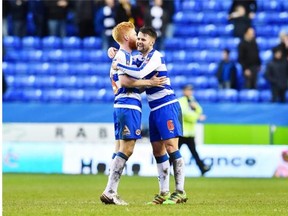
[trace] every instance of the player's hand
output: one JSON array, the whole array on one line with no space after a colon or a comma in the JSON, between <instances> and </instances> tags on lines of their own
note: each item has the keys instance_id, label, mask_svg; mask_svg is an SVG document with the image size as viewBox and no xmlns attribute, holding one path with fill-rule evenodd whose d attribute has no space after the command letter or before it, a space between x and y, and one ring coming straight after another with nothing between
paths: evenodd
<instances>
[{"instance_id":1,"label":"player's hand","mask_svg":"<svg viewBox=\"0 0 288 216\"><path fill-rule=\"evenodd\" d=\"M165 85L167 81L167 77L161 76L163 77L157 77L158 73L156 74L151 78L150 77L150 82L151 86L162 87L164 87L164 83Z\"/></svg>"},{"instance_id":2,"label":"player's hand","mask_svg":"<svg viewBox=\"0 0 288 216\"><path fill-rule=\"evenodd\" d=\"M116 59L114 59L111 66L113 70L117 70L117 65L119 61Z\"/></svg>"},{"instance_id":3,"label":"player's hand","mask_svg":"<svg viewBox=\"0 0 288 216\"><path fill-rule=\"evenodd\" d=\"M111 59L113 59L118 51L119 50L113 47L110 47L107 52L108 57Z\"/></svg>"}]
</instances>

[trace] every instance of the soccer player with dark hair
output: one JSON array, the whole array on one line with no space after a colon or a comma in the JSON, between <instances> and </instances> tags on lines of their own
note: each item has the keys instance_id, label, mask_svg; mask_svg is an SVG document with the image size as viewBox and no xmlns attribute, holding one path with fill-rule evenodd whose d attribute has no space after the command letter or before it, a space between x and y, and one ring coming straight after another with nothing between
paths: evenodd
<instances>
[{"instance_id":1,"label":"soccer player with dark hair","mask_svg":"<svg viewBox=\"0 0 288 216\"><path fill-rule=\"evenodd\" d=\"M149 204L173 204L187 202L187 197L184 188L184 182L185 176L184 169L185 165L181 154L178 148L178 142L179 136L182 136L182 119L181 108L173 89L170 84L167 68L165 64L163 55L158 51L153 48L157 37L156 31L151 27L142 27L139 31L137 41L137 49L142 54L137 58L141 64L138 68L132 67L115 61L113 67L122 71L132 77L138 79L148 79L156 74L167 77L167 83L162 87L156 87L146 88L146 95L151 110L149 118L150 141L152 142L153 153L157 163L160 191ZM169 157L173 165L175 184L175 191L170 195L169 182L170 168Z\"/></svg>"}]
</instances>

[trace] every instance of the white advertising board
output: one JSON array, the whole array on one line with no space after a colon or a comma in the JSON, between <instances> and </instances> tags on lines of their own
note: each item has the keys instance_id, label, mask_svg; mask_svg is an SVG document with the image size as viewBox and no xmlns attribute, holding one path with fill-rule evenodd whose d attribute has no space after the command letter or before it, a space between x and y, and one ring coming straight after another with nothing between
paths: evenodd
<instances>
[{"instance_id":1,"label":"white advertising board","mask_svg":"<svg viewBox=\"0 0 288 216\"><path fill-rule=\"evenodd\" d=\"M75 143L84 142L90 143L107 142L114 142L114 123L4 123L3 126L3 142L77 142ZM204 137L203 134L203 124L196 124L196 135L197 133L196 142L198 144L203 144Z\"/></svg>"}]
</instances>

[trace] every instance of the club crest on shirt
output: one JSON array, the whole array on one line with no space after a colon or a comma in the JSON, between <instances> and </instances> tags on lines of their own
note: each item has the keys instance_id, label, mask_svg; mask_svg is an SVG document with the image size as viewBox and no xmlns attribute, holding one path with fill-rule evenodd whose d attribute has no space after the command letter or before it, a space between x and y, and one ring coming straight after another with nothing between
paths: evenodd
<instances>
[{"instance_id":1,"label":"club crest on shirt","mask_svg":"<svg viewBox=\"0 0 288 216\"><path fill-rule=\"evenodd\" d=\"M135 132L135 134L139 136L141 134L141 130L139 129L138 128Z\"/></svg>"},{"instance_id":2,"label":"club crest on shirt","mask_svg":"<svg viewBox=\"0 0 288 216\"><path fill-rule=\"evenodd\" d=\"M175 129L174 126L173 120L168 120L167 123L167 127L169 131L173 131Z\"/></svg>"},{"instance_id":3,"label":"club crest on shirt","mask_svg":"<svg viewBox=\"0 0 288 216\"><path fill-rule=\"evenodd\" d=\"M122 134L123 135L125 136L130 135L130 131L128 127L127 126L126 124L123 129Z\"/></svg>"}]
</instances>

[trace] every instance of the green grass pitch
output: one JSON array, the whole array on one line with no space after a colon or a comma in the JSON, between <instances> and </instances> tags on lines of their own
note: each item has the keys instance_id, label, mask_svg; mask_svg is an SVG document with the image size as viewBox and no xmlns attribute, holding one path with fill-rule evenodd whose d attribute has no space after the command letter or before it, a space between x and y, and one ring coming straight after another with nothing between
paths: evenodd
<instances>
[{"instance_id":1,"label":"green grass pitch","mask_svg":"<svg viewBox=\"0 0 288 216\"><path fill-rule=\"evenodd\" d=\"M122 176L119 188L119 193L124 200L129 202L129 206L125 206L105 205L100 202L99 197L103 190L106 184L107 176L103 175L66 175L18 174L3 174L2 178L3 184L3 205L3 216L40 216L45 215L70 216L74 215L89 216L96 216L113 215L122 216L127 215L140 216L175 215L179 216L186 215L212 215L210 216L237 215L288 215L288 179L277 179L273 178L269 179L223 178L186 178L186 191L189 198L187 203L170 206L159 205L155 206L144 205L158 192L158 182L156 177ZM174 181L171 179L171 189L174 190Z\"/></svg>"}]
</instances>

